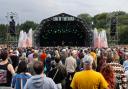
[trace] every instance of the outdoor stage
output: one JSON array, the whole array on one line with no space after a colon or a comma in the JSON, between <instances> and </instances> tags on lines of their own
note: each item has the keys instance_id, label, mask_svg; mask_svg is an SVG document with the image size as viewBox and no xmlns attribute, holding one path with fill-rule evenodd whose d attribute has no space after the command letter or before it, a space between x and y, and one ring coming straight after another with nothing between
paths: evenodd
<instances>
[{"instance_id":1,"label":"outdoor stage","mask_svg":"<svg viewBox=\"0 0 128 89\"><path fill-rule=\"evenodd\" d=\"M39 46L37 47L50 46L85 46L90 47L92 44L92 34L91 29L88 24L84 21L74 16L73 16L63 13L56 15L52 17L42 20L39 26L38 26L34 35L34 43L36 44L33 44Z\"/></svg>"}]
</instances>

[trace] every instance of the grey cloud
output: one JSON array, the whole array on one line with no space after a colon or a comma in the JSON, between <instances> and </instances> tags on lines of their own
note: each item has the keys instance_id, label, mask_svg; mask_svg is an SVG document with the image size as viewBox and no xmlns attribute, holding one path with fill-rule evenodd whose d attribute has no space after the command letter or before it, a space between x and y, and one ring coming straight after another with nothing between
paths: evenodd
<instances>
[{"instance_id":1,"label":"grey cloud","mask_svg":"<svg viewBox=\"0 0 128 89\"><path fill-rule=\"evenodd\" d=\"M21 23L27 20L30 20L35 21L39 23L42 19L47 18L49 17L63 12L76 16L81 13L88 13L92 15L94 15L98 13L105 12L109 12L117 10L122 10L127 12L128 10L128 1L126 0L0 0L0 13L1 11L0 18L0 23L7 23L5 16L6 16L6 13L11 11L13 12L17 12L19 16L19 23Z\"/></svg>"}]
</instances>

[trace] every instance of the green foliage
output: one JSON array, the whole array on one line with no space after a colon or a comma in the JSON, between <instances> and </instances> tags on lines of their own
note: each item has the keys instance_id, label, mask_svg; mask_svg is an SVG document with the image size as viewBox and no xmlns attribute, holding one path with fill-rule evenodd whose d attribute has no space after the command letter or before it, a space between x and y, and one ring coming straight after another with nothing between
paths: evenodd
<instances>
[{"instance_id":1,"label":"green foliage","mask_svg":"<svg viewBox=\"0 0 128 89\"><path fill-rule=\"evenodd\" d=\"M118 19L117 26L118 24L117 29L119 33L118 36L119 34L119 44L128 44L128 34L127 36L128 32L128 13L127 13L123 11L113 11L115 12L106 13L102 13L98 14L93 17L89 17L91 16L88 14L81 14L77 16L82 19L88 23L91 23L89 22L93 21L94 28L101 29L106 29L107 33L110 29L110 24L111 24L110 20L112 16L117 16Z\"/></svg>"},{"instance_id":2,"label":"green foliage","mask_svg":"<svg viewBox=\"0 0 128 89\"><path fill-rule=\"evenodd\" d=\"M93 19L94 25L94 27L99 28L101 28L106 29L107 27L106 28L107 24L107 20L106 22L108 13L100 13L102 14L95 15Z\"/></svg>"},{"instance_id":3,"label":"green foliage","mask_svg":"<svg viewBox=\"0 0 128 89\"><path fill-rule=\"evenodd\" d=\"M128 44L128 13L127 13L123 11L114 11L116 12L101 13L96 15L92 17L92 16L86 13L81 14L77 16L79 18L84 20L87 24L91 26L92 24L92 20L93 22L93 24L94 28L101 29L106 29L107 33L110 29L110 17L113 16L117 16L118 20L118 24L117 29L119 33L119 44ZM21 24L19 24L16 26L16 30L21 31L19 30L23 30L27 32L28 32L28 31L31 27L34 31L35 30L38 24L32 21L27 21ZM3 24L0 24L0 43L3 43L4 42L6 37L7 29L8 26Z\"/></svg>"},{"instance_id":4,"label":"green foliage","mask_svg":"<svg viewBox=\"0 0 128 89\"><path fill-rule=\"evenodd\" d=\"M87 14L88 13L84 13L77 16L77 17L85 21L85 23L86 21L89 26L92 22L92 18L91 15Z\"/></svg>"},{"instance_id":5,"label":"green foliage","mask_svg":"<svg viewBox=\"0 0 128 89\"><path fill-rule=\"evenodd\" d=\"M24 30L24 31L28 32L31 27L34 31L37 26L37 24L35 22L31 21L26 21L26 22L21 24L20 26L19 23L16 27L16 31L19 33L20 30ZM0 24L0 43L5 43L6 39L5 41L7 35L6 32L7 34L8 25L2 24Z\"/></svg>"},{"instance_id":6,"label":"green foliage","mask_svg":"<svg viewBox=\"0 0 128 89\"><path fill-rule=\"evenodd\" d=\"M122 44L128 44L128 26L126 25L120 25L119 27L118 25L119 33L119 43Z\"/></svg>"},{"instance_id":7,"label":"green foliage","mask_svg":"<svg viewBox=\"0 0 128 89\"><path fill-rule=\"evenodd\" d=\"M25 22L19 26L20 31L21 30L25 30L23 31L28 32L31 27L34 31L36 29L37 25L35 22L31 21L27 21Z\"/></svg>"},{"instance_id":8,"label":"green foliage","mask_svg":"<svg viewBox=\"0 0 128 89\"><path fill-rule=\"evenodd\" d=\"M1 24L0 25L0 43L4 43L5 41L7 30L7 25Z\"/></svg>"},{"instance_id":9,"label":"green foliage","mask_svg":"<svg viewBox=\"0 0 128 89\"><path fill-rule=\"evenodd\" d=\"M126 12L122 11L114 11L111 13L110 14L119 16L122 15L126 15Z\"/></svg>"},{"instance_id":10,"label":"green foliage","mask_svg":"<svg viewBox=\"0 0 128 89\"><path fill-rule=\"evenodd\" d=\"M126 15L122 15L118 16L118 23L121 25L128 25L128 14L124 14Z\"/></svg>"}]
</instances>

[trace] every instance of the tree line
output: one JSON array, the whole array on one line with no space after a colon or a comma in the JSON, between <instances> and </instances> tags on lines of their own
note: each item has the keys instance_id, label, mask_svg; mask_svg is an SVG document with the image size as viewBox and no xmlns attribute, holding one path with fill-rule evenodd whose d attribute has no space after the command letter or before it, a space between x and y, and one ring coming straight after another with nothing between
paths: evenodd
<instances>
[{"instance_id":1,"label":"tree line","mask_svg":"<svg viewBox=\"0 0 128 89\"><path fill-rule=\"evenodd\" d=\"M38 25L38 24L33 21L27 21L21 24L18 24L15 26L16 30L15 34L16 32L16 35L20 34L21 29L22 30L26 32L28 32L31 27L34 31ZM0 44L2 44L6 43L6 40L4 39L7 39L7 34L9 33L6 33L10 31L8 31L9 29L9 24L0 24Z\"/></svg>"},{"instance_id":2,"label":"tree line","mask_svg":"<svg viewBox=\"0 0 128 89\"><path fill-rule=\"evenodd\" d=\"M117 29L116 29L118 33L118 36L119 40L118 38L119 42L117 43L122 44L128 44L128 38L127 40L128 36L127 33L128 35L128 13L127 13L123 11L114 11L116 12L111 12L101 13L94 16L88 15L90 14L84 13L77 16L87 22L88 25L91 25L92 28L96 28L100 30L101 29L105 29L107 33L108 32L110 31L110 26L111 24L110 19L115 16L116 18L117 16Z\"/></svg>"},{"instance_id":3,"label":"tree line","mask_svg":"<svg viewBox=\"0 0 128 89\"><path fill-rule=\"evenodd\" d=\"M119 38L119 44L128 44L128 34L127 36L128 32L128 13L127 13L123 11L116 11L114 12L107 12L98 14L94 16L89 15L91 14L85 13L79 14L77 17L85 21L88 26L89 24L90 28L91 26L93 30L94 28L101 29L105 29L108 33L110 29L110 18L114 16L118 17L117 18L117 30L119 33L118 32ZM33 21L27 21L21 24L17 24L16 26L16 29L19 34L20 30L24 30L25 32L29 32L28 31L31 27L34 30L36 30L36 27L39 25ZM6 24L0 24L0 43L4 43L5 39L6 39L6 35L8 27L8 25Z\"/></svg>"}]
</instances>

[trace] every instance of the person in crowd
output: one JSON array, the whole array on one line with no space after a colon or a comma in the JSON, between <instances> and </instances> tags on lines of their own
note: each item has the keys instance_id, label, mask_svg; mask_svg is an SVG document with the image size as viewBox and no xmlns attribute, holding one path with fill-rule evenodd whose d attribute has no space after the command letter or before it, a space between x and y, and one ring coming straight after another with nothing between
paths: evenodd
<instances>
[{"instance_id":1,"label":"person in crowd","mask_svg":"<svg viewBox=\"0 0 128 89\"><path fill-rule=\"evenodd\" d=\"M97 57L95 50L96 49L91 49L90 55L92 56L95 61L96 61Z\"/></svg>"},{"instance_id":2,"label":"person in crowd","mask_svg":"<svg viewBox=\"0 0 128 89\"><path fill-rule=\"evenodd\" d=\"M112 60L113 53L111 48L109 48L106 50L107 54L106 52L107 59L107 63L110 63Z\"/></svg>"},{"instance_id":3,"label":"person in crowd","mask_svg":"<svg viewBox=\"0 0 128 89\"><path fill-rule=\"evenodd\" d=\"M125 60L125 56L124 49L120 48L118 52L120 59L121 60L119 60L121 65L123 65L123 64ZM126 53L127 53L127 52L126 51Z\"/></svg>"},{"instance_id":4,"label":"person in crowd","mask_svg":"<svg viewBox=\"0 0 128 89\"><path fill-rule=\"evenodd\" d=\"M83 66L82 67L83 63L82 64L83 61L82 60L84 56L83 50L81 48L78 54L77 61L76 59L77 63L77 66L76 71L80 71Z\"/></svg>"},{"instance_id":5,"label":"person in crowd","mask_svg":"<svg viewBox=\"0 0 128 89\"><path fill-rule=\"evenodd\" d=\"M37 61L38 61L38 53L34 53L33 55L33 59L28 65L28 71L32 74L30 75L35 75L35 72L33 68L33 64Z\"/></svg>"},{"instance_id":6,"label":"person in crowd","mask_svg":"<svg viewBox=\"0 0 128 89\"><path fill-rule=\"evenodd\" d=\"M55 58L60 58L60 54L58 50L55 50Z\"/></svg>"},{"instance_id":7,"label":"person in crowd","mask_svg":"<svg viewBox=\"0 0 128 89\"><path fill-rule=\"evenodd\" d=\"M40 56L40 59L43 63L45 68L45 61L47 60L45 60L47 57L47 55L44 49L43 50L43 51Z\"/></svg>"},{"instance_id":8,"label":"person in crowd","mask_svg":"<svg viewBox=\"0 0 128 89\"><path fill-rule=\"evenodd\" d=\"M16 55L17 56L21 55L20 54L18 49L17 47L14 51Z\"/></svg>"},{"instance_id":9,"label":"person in crowd","mask_svg":"<svg viewBox=\"0 0 128 89\"><path fill-rule=\"evenodd\" d=\"M20 51L19 62L23 60L25 60L28 64L28 57L27 59L26 54L25 49L24 51L23 48L21 53Z\"/></svg>"},{"instance_id":10,"label":"person in crowd","mask_svg":"<svg viewBox=\"0 0 128 89\"><path fill-rule=\"evenodd\" d=\"M102 56L97 57L97 69L96 69L99 73L102 68L107 62L107 56L102 55Z\"/></svg>"},{"instance_id":11,"label":"person in crowd","mask_svg":"<svg viewBox=\"0 0 128 89\"><path fill-rule=\"evenodd\" d=\"M68 75L66 79L66 89L71 89L70 86L70 84L75 73L77 65L76 58L76 54L77 54L76 50L73 50L70 56L66 58L65 64Z\"/></svg>"},{"instance_id":12,"label":"person in crowd","mask_svg":"<svg viewBox=\"0 0 128 89\"><path fill-rule=\"evenodd\" d=\"M19 58L16 54L15 51L11 50L9 52L9 57L12 63L13 68L16 69L16 67L17 67L19 62Z\"/></svg>"},{"instance_id":13,"label":"person in crowd","mask_svg":"<svg viewBox=\"0 0 128 89\"><path fill-rule=\"evenodd\" d=\"M125 72L127 80L128 81L128 70L125 71ZM127 83L127 89L128 87L128 82Z\"/></svg>"},{"instance_id":14,"label":"person in crowd","mask_svg":"<svg viewBox=\"0 0 128 89\"><path fill-rule=\"evenodd\" d=\"M43 61L46 59L47 55L44 49L40 56L42 62Z\"/></svg>"},{"instance_id":15,"label":"person in crowd","mask_svg":"<svg viewBox=\"0 0 128 89\"><path fill-rule=\"evenodd\" d=\"M38 61L38 54L39 53L35 52L33 54L33 59L32 62L33 60Z\"/></svg>"},{"instance_id":16,"label":"person in crowd","mask_svg":"<svg viewBox=\"0 0 128 89\"><path fill-rule=\"evenodd\" d=\"M34 70L36 74L36 75L33 76L29 79L28 80L24 88L25 89L57 89L56 85L52 79L47 77L46 76L43 72L44 67L43 62L39 61L36 61L33 66Z\"/></svg>"},{"instance_id":17,"label":"person in crowd","mask_svg":"<svg viewBox=\"0 0 128 89\"><path fill-rule=\"evenodd\" d=\"M46 74L48 74L51 68L51 63L52 59L51 58L51 54L47 54L47 57L45 63L46 61L46 70L47 68Z\"/></svg>"},{"instance_id":18,"label":"person in crowd","mask_svg":"<svg viewBox=\"0 0 128 89\"><path fill-rule=\"evenodd\" d=\"M5 50L4 49L1 53L1 57L2 61L0 63L0 86L5 86L10 87L11 85L12 75L15 75L15 72L13 67L12 64L9 63L8 58L8 52Z\"/></svg>"},{"instance_id":19,"label":"person in crowd","mask_svg":"<svg viewBox=\"0 0 128 89\"><path fill-rule=\"evenodd\" d=\"M68 55L67 49L62 49L61 52L60 56L61 54L61 60L63 65L65 65L65 62L66 58Z\"/></svg>"},{"instance_id":20,"label":"person in crowd","mask_svg":"<svg viewBox=\"0 0 128 89\"><path fill-rule=\"evenodd\" d=\"M97 60L96 49L93 49L92 47L90 54L93 58L94 59L93 64L93 69L96 70L97 64Z\"/></svg>"},{"instance_id":21,"label":"person in crowd","mask_svg":"<svg viewBox=\"0 0 128 89\"><path fill-rule=\"evenodd\" d=\"M98 56L97 59L97 66L96 71L99 72L100 72L100 71L102 67L102 63L104 62L101 57L102 56Z\"/></svg>"},{"instance_id":22,"label":"person in crowd","mask_svg":"<svg viewBox=\"0 0 128 89\"><path fill-rule=\"evenodd\" d=\"M33 55L35 50L34 50L32 47L31 52L28 56L28 62L30 63L33 59Z\"/></svg>"},{"instance_id":23,"label":"person in crowd","mask_svg":"<svg viewBox=\"0 0 128 89\"><path fill-rule=\"evenodd\" d=\"M58 56L59 57L55 57L55 63L56 61L54 68L51 70L50 71L48 75L48 77L52 78L56 84L58 89L62 89L62 84L64 80L67 76L67 74L66 67L61 63L60 62L60 57Z\"/></svg>"},{"instance_id":24,"label":"person in crowd","mask_svg":"<svg viewBox=\"0 0 128 89\"><path fill-rule=\"evenodd\" d=\"M123 66L126 71L128 68L128 52L126 52L125 55L125 61L123 62Z\"/></svg>"},{"instance_id":25,"label":"person in crowd","mask_svg":"<svg viewBox=\"0 0 128 89\"><path fill-rule=\"evenodd\" d=\"M110 64L112 67L115 73L116 79L117 80L116 83L116 89L118 89L120 87L122 89L126 89L127 87L127 80L126 76L125 71L122 65L117 62L118 61L112 58L113 60L109 63L107 64Z\"/></svg>"},{"instance_id":26,"label":"person in crowd","mask_svg":"<svg viewBox=\"0 0 128 89\"><path fill-rule=\"evenodd\" d=\"M84 67L84 70L80 72L75 73L75 74L72 81L70 87L71 85L72 89L108 89L108 84L106 80L104 78L101 73L97 72L92 69L93 57L89 55L83 58Z\"/></svg>"},{"instance_id":27,"label":"person in crowd","mask_svg":"<svg viewBox=\"0 0 128 89\"><path fill-rule=\"evenodd\" d=\"M125 61L123 63L123 67L124 67L127 80L128 81L128 52L126 52L125 55ZM128 87L128 82L127 83L127 89Z\"/></svg>"},{"instance_id":28,"label":"person in crowd","mask_svg":"<svg viewBox=\"0 0 128 89\"><path fill-rule=\"evenodd\" d=\"M13 78L12 81L12 85L11 83L12 87L12 88L17 89L23 89L23 88L27 81L31 76L32 75L28 73L27 70L27 65L26 60L25 62L24 60L20 62L18 66L17 73Z\"/></svg>"},{"instance_id":29,"label":"person in crowd","mask_svg":"<svg viewBox=\"0 0 128 89\"><path fill-rule=\"evenodd\" d=\"M115 85L116 81L113 69L109 64L107 64L103 66L100 72L101 72L107 82L108 82L109 86L108 85L109 89L115 89L115 87L116 83Z\"/></svg>"},{"instance_id":30,"label":"person in crowd","mask_svg":"<svg viewBox=\"0 0 128 89\"><path fill-rule=\"evenodd\" d=\"M113 49L113 57L114 61L119 62L119 57L118 53L116 49Z\"/></svg>"}]
</instances>

